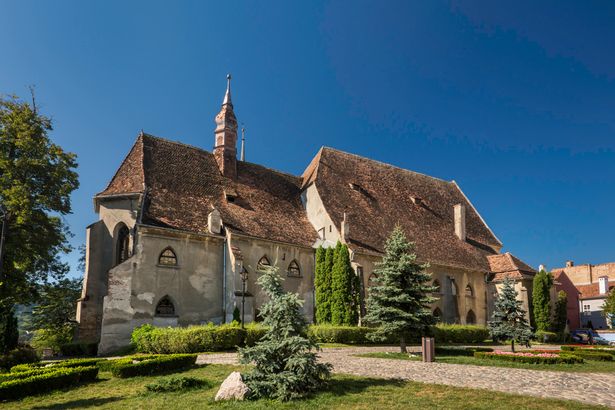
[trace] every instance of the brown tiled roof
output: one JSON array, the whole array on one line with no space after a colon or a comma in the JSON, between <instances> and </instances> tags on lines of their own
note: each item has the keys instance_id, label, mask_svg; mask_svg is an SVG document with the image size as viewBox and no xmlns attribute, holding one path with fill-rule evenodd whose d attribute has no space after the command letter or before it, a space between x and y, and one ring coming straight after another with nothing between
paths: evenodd
<instances>
[{"instance_id":1,"label":"brown tiled roof","mask_svg":"<svg viewBox=\"0 0 615 410\"><path fill-rule=\"evenodd\" d=\"M238 179L233 181L221 175L213 154L205 150L145 134L138 138L130 153L103 194L114 194L131 192L143 180L147 188L146 202L143 223L202 233L207 232L208 215L214 207L220 211L225 228L237 233L271 240L310 246L316 241L317 234L308 221L300 199L301 178L278 172L252 163L237 161ZM236 194L235 202L227 202L224 191Z\"/></svg>"},{"instance_id":2,"label":"brown tiled roof","mask_svg":"<svg viewBox=\"0 0 615 410\"><path fill-rule=\"evenodd\" d=\"M502 281L508 278L515 280L530 279L536 274L536 270L531 267L513 255L508 252L501 254L488 256L488 260L492 274L491 280L497 282Z\"/></svg>"},{"instance_id":3,"label":"brown tiled roof","mask_svg":"<svg viewBox=\"0 0 615 410\"><path fill-rule=\"evenodd\" d=\"M604 298L608 295L602 294L601 296L599 289L599 283L591 283L593 284L581 285L575 285L580 294L580 299ZM610 291L615 288L612 284L609 288L609 292Z\"/></svg>"},{"instance_id":4,"label":"brown tiled roof","mask_svg":"<svg viewBox=\"0 0 615 410\"><path fill-rule=\"evenodd\" d=\"M323 147L305 171L303 185L315 184L326 209L336 226L340 226L345 211L348 215L349 225L349 241L352 248L369 253L382 253L386 238L396 224L400 224L410 240L415 242L420 259L434 263L489 272L486 256L497 253L494 249L502 245L468 201L455 182L449 182L351 154ZM467 241L461 241L454 233L454 205L460 203L466 205L466 217Z\"/></svg>"}]
</instances>

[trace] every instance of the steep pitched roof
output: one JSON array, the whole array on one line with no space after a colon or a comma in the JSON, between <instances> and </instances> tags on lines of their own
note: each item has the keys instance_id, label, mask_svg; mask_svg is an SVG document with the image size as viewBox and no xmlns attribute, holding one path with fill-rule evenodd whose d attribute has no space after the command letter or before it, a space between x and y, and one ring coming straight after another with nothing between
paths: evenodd
<instances>
[{"instance_id":1,"label":"steep pitched roof","mask_svg":"<svg viewBox=\"0 0 615 410\"><path fill-rule=\"evenodd\" d=\"M581 285L575 285L580 294L580 299L595 299L606 298L608 293L606 294L600 294L599 283L591 283L593 284ZM615 285L610 285L608 290L609 292L615 288Z\"/></svg>"},{"instance_id":2,"label":"steep pitched roof","mask_svg":"<svg viewBox=\"0 0 615 410\"><path fill-rule=\"evenodd\" d=\"M136 143L107 188L99 195L128 193L144 182L147 189L146 204L142 219L144 223L201 233L207 232L208 215L214 207L220 211L225 227L233 232L265 239L309 246L315 242L317 235L307 219L300 198L301 178L279 172L251 163L237 161L238 179L234 181L221 175L213 154L202 149L145 134L137 139ZM233 203L226 200L225 192L234 192L236 198Z\"/></svg>"},{"instance_id":3,"label":"steep pitched roof","mask_svg":"<svg viewBox=\"0 0 615 410\"><path fill-rule=\"evenodd\" d=\"M531 267L513 255L508 252L504 253L505 254L491 255L487 257L490 267L490 269L493 274L492 281L502 281L508 278L515 280L530 279L536 274L536 270Z\"/></svg>"},{"instance_id":4,"label":"steep pitched roof","mask_svg":"<svg viewBox=\"0 0 615 410\"><path fill-rule=\"evenodd\" d=\"M416 243L417 252L422 260L445 265L488 271L487 255L495 254L501 244L484 222L455 183L442 180L330 148L323 147L303 173L303 187L315 183L326 210L337 227L342 222L344 211L349 215L349 241L352 248L365 252L378 254L382 253L386 237L396 224L400 224L409 238ZM464 204L466 208L467 241L462 241L454 234L454 204Z\"/></svg>"}]
</instances>

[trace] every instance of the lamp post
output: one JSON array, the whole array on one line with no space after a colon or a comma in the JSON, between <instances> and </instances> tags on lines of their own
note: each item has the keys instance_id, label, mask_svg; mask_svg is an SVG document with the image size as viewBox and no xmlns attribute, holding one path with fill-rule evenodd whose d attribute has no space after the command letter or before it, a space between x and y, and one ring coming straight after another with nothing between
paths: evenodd
<instances>
[{"instance_id":1,"label":"lamp post","mask_svg":"<svg viewBox=\"0 0 615 410\"><path fill-rule=\"evenodd\" d=\"M242 294L241 321L241 328L244 329L245 317L245 303L246 285L248 278L248 271L244 268L243 268L240 275L241 276L242 286Z\"/></svg>"}]
</instances>

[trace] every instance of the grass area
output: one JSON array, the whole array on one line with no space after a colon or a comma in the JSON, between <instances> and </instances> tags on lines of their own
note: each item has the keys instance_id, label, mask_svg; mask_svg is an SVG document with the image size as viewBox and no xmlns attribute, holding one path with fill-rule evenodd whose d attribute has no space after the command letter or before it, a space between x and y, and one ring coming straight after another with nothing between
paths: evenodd
<instances>
[{"instance_id":1,"label":"grass area","mask_svg":"<svg viewBox=\"0 0 615 410\"><path fill-rule=\"evenodd\" d=\"M28 398L18 401L1 403L3 409L79 409L93 407L108 409L188 409L205 407L252 409L372 409L422 409L427 408L450 409L493 409L496 402L499 409L576 409L581 405L577 402L556 400L514 395L488 391L392 380L346 376L335 376L328 389L310 398L290 403L283 403L268 401L215 403L213 399L221 382L230 372L241 368L237 366L217 365L208 365L177 373L185 376L201 378L210 381L209 387L173 393L145 393L145 385L158 380L161 376L122 379L112 378L108 372L101 373L100 381L76 388ZM597 409L601 407L583 404L583 409Z\"/></svg>"},{"instance_id":2,"label":"grass area","mask_svg":"<svg viewBox=\"0 0 615 410\"><path fill-rule=\"evenodd\" d=\"M585 360L584 364L532 364L502 361L487 359L479 359L469 356L440 356L436 355L436 362L454 364L462 364L483 366L502 367L538 370L542 370L572 372L590 372L611 373L615 372L615 362L605 362ZM365 357L404 360L420 360L420 356L411 356L407 354L387 352L375 352L355 355L358 357Z\"/></svg>"}]
</instances>

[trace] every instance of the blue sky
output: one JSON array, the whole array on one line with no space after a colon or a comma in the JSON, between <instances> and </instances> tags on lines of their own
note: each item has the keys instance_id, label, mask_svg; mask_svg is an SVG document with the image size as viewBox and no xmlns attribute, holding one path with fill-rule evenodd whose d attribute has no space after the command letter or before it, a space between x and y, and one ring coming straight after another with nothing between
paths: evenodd
<instances>
[{"instance_id":1,"label":"blue sky","mask_svg":"<svg viewBox=\"0 0 615 410\"><path fill-rule=\"evenodd\" d=\"M96 220L91 197L103 189L141 130L211 150L213 143L214 120L223 96L226 72L233 73L233 98L238 119L247 128L247 159L298 175L323 144L442 178L457 181L508 250L533 265L561 266L569 258L579 263L614 261L615 198L615 2L520 1L511 2L363 1L307 2L96 1L0 1L0 93L28 96L27 85L35 85L39 107L54 119L53 140L79 155L81 188L73 195L74 213L67 217L77 245L84 242L86 225Z\"/></svg>"}]
</instances>

